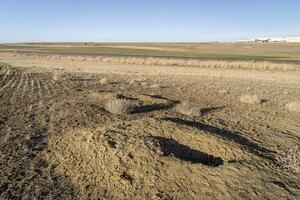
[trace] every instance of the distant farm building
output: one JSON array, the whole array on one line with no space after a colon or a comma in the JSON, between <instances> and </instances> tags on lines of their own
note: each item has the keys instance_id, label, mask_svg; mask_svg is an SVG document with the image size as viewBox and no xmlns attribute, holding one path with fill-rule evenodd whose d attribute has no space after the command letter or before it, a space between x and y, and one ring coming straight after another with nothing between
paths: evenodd
<instances>
[{"instance_id":1,"label":"distant farm building","mask_svg":"<svg viewBox=\"0 0 300 200\"><path fill-rule=\"evenodd\" d=\"M255 38L248 40L239 40L239 42L246 42L263 43L289 43L300 42L300 37L272 37L268 38Z\"/></svg>"}]
</instances>

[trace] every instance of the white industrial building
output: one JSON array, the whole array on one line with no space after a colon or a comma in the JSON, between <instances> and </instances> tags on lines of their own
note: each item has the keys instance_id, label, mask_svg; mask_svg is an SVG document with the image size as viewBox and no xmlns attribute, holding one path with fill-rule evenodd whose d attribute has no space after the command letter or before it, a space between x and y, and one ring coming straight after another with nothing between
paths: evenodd
<instances>
[{"instance_id":1,"label":"white industrial building","mask_svg":"<svg viewBox=\"0 0 300 200\"><path fill-rule=\"evenodd\" d=\"M267 37L263 38L255 38L248 40L239 40L239 42L247 42L264 43L289 43L300 42L300 37Z\"/></svg>"}]
</instances>

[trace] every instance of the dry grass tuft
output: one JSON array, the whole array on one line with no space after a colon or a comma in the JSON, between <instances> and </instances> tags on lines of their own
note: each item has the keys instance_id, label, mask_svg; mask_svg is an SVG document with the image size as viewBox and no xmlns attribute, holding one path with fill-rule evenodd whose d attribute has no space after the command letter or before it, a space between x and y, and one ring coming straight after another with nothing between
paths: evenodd
<instances>
[{"instance_id":1,"label":"dry grass tuft","mask_svg":"<svg viewBox=\"0 0 300 200\"><path fill-rule=\"evenodd\" d=\"M183 102L181 103L175 107L176 111L184 115L192 117L199 116L201 115L201 109L192 104L188 102Z\"/></svg>"},{"instance_id":2,"label":"dry grass tuft","mask_svg":"<svg viewBox=\"0 0 300 200\"><path fill-rule=\"evenodd\" d=\"M292 102L288 104L284 107L288 110L294 112L300 112L300 102Z\"/></svg>"},{"instance_id":3,"label":"dry grass tuft","mask_svg":"<svg viewBox=\"0 0 300 200\"><path fill-rule=\"evenodd\" d=\"M94 91L90 92L88 96L88 100L91 104L95 105L100 104L103 97L104 96L99 93L100 92L95 92Z\"/></svg>"},{"instance_id":4,"label":"dry grass tuft","mask_svg":"<svg viewBox=\"0 0 300 200\"><path fill-rule=\"evenodd\" d=\"M277 157L277 160L280 162L284 169L288 169L299 173L300 171L300 147L299 145L292 148L290 149Z\"/></svg>"},{"instance_id":5,"label":"dry grass tuft","mask_svg":"<svg viewBox=\"0 0 300 200\"><path fill-rule=\"evenodd\" d=\"M55 72L52 76L52 80L57 81L59 81L63 79L63 77L61 73Z\"/></svg>"},{"instance_id":6,"label":"dry grass tuft","mask_svg":"<svg viewBox=\"0 0 300 200\"><path fill-rule=\"evenodd\" d=\"M132 84L133 84L137 81L134 80L131 80L127 83Z\"/></svg>"},{"instance_id":7,"label":"dry grass tuft","mask_svg":"<svg viewBox=\"0 0 300 200\"><path fill-rule=\"evenodd\" d=\"M158 84L154 84L149 86L151 88L159 88L161 86Z\"/></svg>"},{"instance_id":8,"label":"dry grass tuft","mask_svg":"<svg viewBox=\"0 0 300 200\"><path fill-rule=\"evenodd\" d=\"M240 98L240 102L250 104L258 104L262 103L263 100L256 95L242 95Z\"/></svg>"},{"instance_id":9,"label":"dry grass tuft","mask_svg":"<svg viewBox=\"0 0 300 200\"><path fill-rule=\"evenodd\" d=\"M11 75L11 70L10 69L6 69L5 74L7 76Z\"/></svg>"},{"instance_id":10,"label":"dry grass tuft","mask_svg":"<svg viewBox=\"0 0 300 200\"><path fill-rule=\"evenodd\" d=\"M106 78L102 78L99 82L101 84L108 84L108 80Z\"/></svg>"},{"instance_id":11,"label":"dry grass tuft","mask_svg":"<svg viewBox=\"0 0 300 200\"><path fill-rule=\"evenodd\" d=\"M129 113L131 109L131 105L129 100L123 99L109 99L107 103L106 103L104 107L105 109L106 110L112 114L118 115L123 114Z\"/></svg>"}]
</instances>

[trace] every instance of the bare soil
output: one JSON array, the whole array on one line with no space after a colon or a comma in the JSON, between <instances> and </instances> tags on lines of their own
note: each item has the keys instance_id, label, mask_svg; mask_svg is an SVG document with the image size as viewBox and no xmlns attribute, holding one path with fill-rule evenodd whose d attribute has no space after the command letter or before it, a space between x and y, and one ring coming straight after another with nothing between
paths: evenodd
<instances>
[{"instance_id":1,"label":"bare soil","mask_svg":"<svg viewBox=\"0 0 300 200\"><path fill-rule=\"evenodd\" d=\"M287 103L300 101L300 81L299 72L264 72L240 70L221 70L158 66L144 66L95 65L86 61L77 63L59 61L52 63L46 60L22 60L0 56L0 84L0 198L5 199L300 199L300 170L287 169L278 158L285 151L300 144L300 113L285 109ZM105 110L105 103L112 98L121 98L131 102L132 109L126 114L114 115ZM190 102L199 108L201 113L197 116L188 116L180 113L174 108L182 102ZM239 101L242 95L256 95L263 100L257 104L248 104ZM53 79L53 75L60 73L59 79ZM104 78L108 80L105 85L99 81Z\"/></svg>"}]
</instances>

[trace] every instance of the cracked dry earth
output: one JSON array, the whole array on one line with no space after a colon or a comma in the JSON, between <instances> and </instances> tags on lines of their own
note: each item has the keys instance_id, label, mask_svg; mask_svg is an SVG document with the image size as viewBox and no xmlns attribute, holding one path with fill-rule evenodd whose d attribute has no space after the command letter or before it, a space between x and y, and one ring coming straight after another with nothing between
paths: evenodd
<instances>
[{"instance_id":1,"label":"cracked dry earth","mask_svg":"<svg viewBox=\"0 0 300 200\"><path fill-rule=\"evenodd\" d=\"M286 101L299 98L299 85L285 85L259 81L245 81L238 79L207 77L196 77L176 76L176 80L171 76L143 76L123 74L79 73L64 73L62 79L53 81L51 71L17 67L1 64L0 73L0 151L0 199L271 199L299 199L300 191L300 172L284 168L278 157L283 151L300 143L300 113L287 111L283 106ZM130 113L121 115L112 115L104 109L104 104L112 97L126 99L132 103L133 109ZM178 113L174 107L182 101L190 101L201 108L201 116L189 117ZM258 105L250 105L239 102L239 96L245 93L265 94L266 101ZM111 81L103 85L98 81L104 77Z\"/></svg>"}]
</instances>

